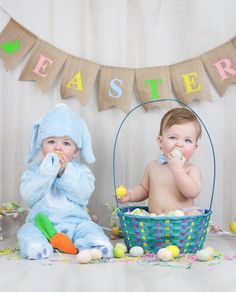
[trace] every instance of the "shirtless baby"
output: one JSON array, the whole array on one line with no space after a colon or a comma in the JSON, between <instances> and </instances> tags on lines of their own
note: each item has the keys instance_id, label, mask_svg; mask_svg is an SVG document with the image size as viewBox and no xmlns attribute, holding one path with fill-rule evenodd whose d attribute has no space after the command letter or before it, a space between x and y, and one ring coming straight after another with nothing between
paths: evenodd
<instances>
[{"instance_id":1,"label":"shirtless baby","mask_svg":"<svg viewBox=\"0 0 236 292\"><path fill-rule=\"evenodd\" d=\"M189 110L185 108L176 108L167 112L161 120L160 130L157 139L159 145L162 152L159 162L156 160L149 162L145 169L144 175L140 183L135 187L128 189L124 197L120 198L121 203L142 201L148 199L149 212L152 213L160 214L179 209L187 209L194 206L194 200L199 194L201 190L201 173L198 167L189 162L190 159L198 147L197 142L201 135L201 126L195 115Z\"/></svg>"}]
</instances>

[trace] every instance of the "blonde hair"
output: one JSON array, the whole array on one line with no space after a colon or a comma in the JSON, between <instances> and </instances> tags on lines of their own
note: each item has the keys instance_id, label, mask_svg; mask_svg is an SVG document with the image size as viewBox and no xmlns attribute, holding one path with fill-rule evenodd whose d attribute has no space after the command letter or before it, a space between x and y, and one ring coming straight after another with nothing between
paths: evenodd
<instances>
[{"instance_id":1,"label":"blonde hair","mask_svg":"<svg viewBox=\"0 0 236 292\"><path fill-rule=\"evenodd\" d=\"M185 108L174 108L166 113L163 117L161 121L159 135L162 136L164 130L168 129L172 126L176 124L192 123L195 125L197 132L197 140L201 137L202 133L201 125L198 119L195 114L191 111Z\"/></svg>"}]
</instances>

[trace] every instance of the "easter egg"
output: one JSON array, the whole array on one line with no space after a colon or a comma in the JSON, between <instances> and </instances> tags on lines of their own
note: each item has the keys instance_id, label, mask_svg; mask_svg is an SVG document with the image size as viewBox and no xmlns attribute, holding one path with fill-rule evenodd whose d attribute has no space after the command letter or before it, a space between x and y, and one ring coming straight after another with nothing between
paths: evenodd
<instances>
[{"instance_id":1,"label":"easter egg","mask_svg":"<svg viewBox=\"0 0 236 292\"><path fill-rule=\"evenodd\" d=\"M207 250L209 254L210 257L214 256L216 252L215 251L212 247L207 247L203 249L206 250Z\"/></svg>"},{"instance_id":2,"label":"easter egg","mask_svg":"<svg viewBox=\"0 0 236 292\"><path fill-rule=\"evenodd\" d=\"M142 247L138 246L135 246L131 248L130 251L129 251L132 256L137 257L138 257L144 254L144 251Z\"/></svg>"},{"instance_id":3,"label":"easter egg","mask_svg":"<svg viewBox=\"0 0 236 292\"><path fill-rule=\"evenodd\" d=\"M125 187L121 185L122 186L117 187L116 190L116 196L118 199L123 197L124 195L125 197L126 192L126 188Z\"/></svg>"},{"instance_id":4,"label":"easter egg","mask_svg":"<svg viewBox=\"0 0 236 292\"><path fill-rule=\"evenodd\" d=\"M151 213L150 212L149 217L157 217L157 214L155 213Z\"/></svg>"},{"instance_id":5,"label":"easter egg","mask_svg":"<svg viewBox=\"0 0 236 292\"><path fill-rule=\"evenodd\" d=\"M162 213L157 216L159 217L166 217L166 214Z\"/></svg>"},{"instance_id":6,"label":"easter egg","mask_svg":"<svg viewBox=\"0 0 236 292\"><path fill-rule=\"evenodd\" d=\"M112 234L115 235L119 235L120 231L118 227L116 226L114 227L112 227Z\"/></svg>"},{"instance_id":7,"label":"easter egg","mask_svg":"<svg viewBox=\"0 0 236 292\"><path fill-rule=\"evenodd\" d=\"M200 215L203 213L196 209L190 209L184 212L185 216L195 216Z\"/></svg>"},{"instance_id":8,"label":"easter egg","mask_svg":"<svg viewBox=\"0 0 236 292\"><path fill-rule=\"evenodd\" d=\"M117 243L115 246L120 248L124 250L124 254L125 253L127 252L127 248L125 244L123 243Z\"/></svg>"},{"instance_id":9,"label":"easter egg","mask_svg":"<svg viewBox=\"0 0 236 292\"><path fill-rule=\"evenodd\" d=\"M179 148L175 148L171 151L171 155L175 157L176 158L180 159L181 161L183 159L183 155L180 149Z\"/></svg>"},{"instance_id":10,"label":"easter egg","mask_svg":"<svg viewBox=\"0 0 236 292\"><path fill-rule=\"evenodd\" d=\"M178 217L185 216L185 213L181 210L174 210L176 211L172 211L173 216Z\"/></svg>"},{"instance_id":11,"label":"easter egg","mask_svg":"<svg viewBox=\"0 0 236 292\"><path fill-rule=\"evenodd\" d=\"M166 249L167 248L162 248L158 250L157 255L159 259L166 262L167 261L171 261L173 258L171 253L170 250Z\"/></svg>"},{"instance_id":12,"label":"easter egg","mask_svg":"<svg viewBox=\"0 0 236 292\"><path fill-rule=\"evenodd\" d=\"M90 251L90 252L92 259L93 260L97 260L101 259L103 255L101 251L95 248L92 248Z\"/></svg>"},{"instance_id":13,"label":"easter egg","mask_svg":"<svg viewBox=\"0 0 236 292\"><path fill-rule=\"evenodd\" d=\"M236 221L232 221L231 223L230 221L230 229L232 233L236 234Z\"/></svg>"},{"instance_id":14,"label":"easter egg","mask_svg":"<svg viewBox=\"0 0 236 292\"><path fill-rule=\"evenodd\" d=\"M125 254L124 249L116 246L113 248L113 254L115 258L120 258L124 257Z\"/></svg>"},{"instance_id":15,"label":"easter egg","mask_svg":"<svg viewBox=\"0 0 236 292\"><path fill-rule=\"evenodd\" d=\"M199 261L208 261L210 257L210 254L208 250L204 249L202 250L198 250L196 254L196 259Z\"/></svg>"},{"instance_id":16,"label":"easter egg","mask_svg":"<svg viewBox=\"0 0 236 292\"><path fill-rule=\"evenodd\" d=\"M174 215L174 211L170 211L165 215L168 217L173 217Z\"/></svg>"},{"instance_id":17,"label":"easter egg","mask_svg":"<svg viewBox=\"0 0 236 292\"><path fill-rule=\"evenodd\" d=\"M86 249L87 250L83 250L78 253L76 257L76 259L79 263L84 264L89 263L92 259L91 253L90 250Z\"/></svg>"},{"instance_id":18,"label":"easter egg","mask_svg":"<svg viewBox=\"0 0 236 292\"><path fill-rule=\"evenodd\" d=\"M168 249L171 253L172 257L175 258L179 255L179 251L180 252L178 247L174 245L169 245L171 246L167 246L166 249Z\"/></svg>"}]
</instances>

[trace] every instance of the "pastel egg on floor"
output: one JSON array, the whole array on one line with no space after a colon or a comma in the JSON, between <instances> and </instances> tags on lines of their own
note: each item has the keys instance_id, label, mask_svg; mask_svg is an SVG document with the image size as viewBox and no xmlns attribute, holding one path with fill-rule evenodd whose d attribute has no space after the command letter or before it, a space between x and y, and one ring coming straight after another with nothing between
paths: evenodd
<instances>
[{"instance_id":1,"label":"pastel egg on floor","mask_svg":"<svg viewBox=\"0 0 236 292\"><path fill-rule=\"evenodd\" d=\"M83 250L78 253L76 257L76 259L79 263L84 264L89 263L92 259L91 253L90 250L86 249L87 250Z\"/></svg>"},{"instance_id":2,"label":"pastel egg on floor","mask_svg":"<svg viewBox=\"0 0 236 292\"><path fill-rule=\"evenodd\" d=\"M125 244L123 243L117 243L115 246L124 250L124 254L125 253L127 252L127 248Z\"/></svg>"},{"instance_id":3,"label":"pastel egg on floor","mask_svg":"<svg viewBox=\"0 0 236 292\"><path fill-rule=\"evenodd\" d=\"M206 247L206 248L203 249L206 250L207 250L209 254L210 257L214 256L216 252L215 252L214 248L210 247Z\"/></svg>"},{"instance_id":4,"label":"pastel egg on floor","mask_svg":"<svg viewBox=\"0 0 236 292\"><path fill-rule=\"evenodd\" d=\"M199 261L208 261L210 257L210 254L208 250L204 249L202 250L198 250L196 254L196 259Z\"/></svg>"},{"instance_id":5,"label":"pastel egg on floor","mask_svg":"<svg viewBox=\"0 0 236 292\"><path fill-rule=\"evenodd\" d=\"M120 247L115 246L113 249L113 254L115 258L123 258L125 255L124 249Z\"/></svg>"},{"instance_id":6,"label":"pastel egg on floor","mask_svg":"<svg viewBox=\"0 0 236 292\"><path fill-rule=\"evenodd\" d=\"M144 251L142 247L138 246L135 246L131 248L130 251L129 251L132 256L137 257L138 257L144 254Z\"/></svg>"},{"instance_id":7,"label":"pastel egg on floor","mask_svg":"<svg viewBox=\"0 0 236 292\"><path fill-rule=\"evenodd\" d=\"M162 248L158 250L157 255L159 259L166 262L167 261L171 261L173 258L171 253L170 250L166 249L167 248Z\"/></svg>"},{"instance_id":8,"label":"pastel egg on floor","mask_svg":"<svg viewBox=\"0 0 236 292\"><path fill-rule=\"evenodd\" d=\"M172 257L175 258L179 255L180 251L178 247L174 245L169 245L171 246L167 246L166 249L168 249L171 253Z\"/></svg>"}]
</instances>

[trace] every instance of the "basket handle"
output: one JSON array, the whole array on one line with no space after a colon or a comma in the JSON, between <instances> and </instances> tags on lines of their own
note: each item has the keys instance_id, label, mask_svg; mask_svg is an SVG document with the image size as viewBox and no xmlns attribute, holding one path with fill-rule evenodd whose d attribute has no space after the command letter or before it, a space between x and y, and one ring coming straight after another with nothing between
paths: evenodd
<instances>
[{"instance_id":1,"label":"basket handle","mask_svg":"<svg viewBox=\"0 0 236 292\"><path fill-rule=\"evenodd\" d=\"M114 191L116 194L116 173L115 169L116 153L116 148L118 139L121 129L123 125L126 120L131 114L133 112L140 107L147 104L159 102L169 101L174 102L172 101L179 103L179 104L184 106L194 113L193 114L197 117L204 129L206 133L211 146L213 162L213 174L212 185L211 198L210 203L209 210L211 210L213 201L215 187L216 171L216 163L215 152L212 140L210 135L206 126L202 120L199 116L191 107L184 103L178 100L170 99L157 99L159 100L149 101L145 102L138 105L129 111L123 119L118 129L115 139L113 150L113 157L112 161L113 165L112 164L113 177L113 181ZM118 208L118 201L116 197L116 202Z\"/></svg>"}]
</instances>

